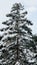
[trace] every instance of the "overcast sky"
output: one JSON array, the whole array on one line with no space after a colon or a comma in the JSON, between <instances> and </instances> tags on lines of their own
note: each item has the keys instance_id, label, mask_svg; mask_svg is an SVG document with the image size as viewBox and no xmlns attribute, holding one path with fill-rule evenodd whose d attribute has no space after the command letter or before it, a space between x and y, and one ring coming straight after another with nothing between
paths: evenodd
<instances>
[{"instance_id":1,"label":"overcast sky","mask_svg":"<svg viewBox=\"0 0 37 65\"><path fill-rule=\"evenodd\" d=\"M19 2L24 5L25 10L29 11L28 12L28 14L27 18L33 22L33 26L32 27L33 33L37 33L37 0L0 0L0 28L3 27L2 22L8 19L6 16L7 13L9 13L13 4Z\"/></svg>"}]
</instances>

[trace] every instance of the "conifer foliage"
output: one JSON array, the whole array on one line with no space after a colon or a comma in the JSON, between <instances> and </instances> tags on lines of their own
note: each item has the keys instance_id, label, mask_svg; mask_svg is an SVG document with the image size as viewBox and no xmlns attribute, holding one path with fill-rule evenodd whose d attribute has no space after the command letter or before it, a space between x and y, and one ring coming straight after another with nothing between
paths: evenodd
<instances>
[{"instance_id":1,"label":"conifer foliage","mask_svg":"<svg viewBox=\"0 0 37 65\"><path fill-rule=\"evenodd\" d=\"M0 55L0 65L16 65L16 64L18 61L20 65L30 65L31 63L33 63L31 64L36 63L31 61L31 62L28 60L33 58L34 57L30 55L29 53L30 52L28 51L34 52L33 44L34 44L32 40L32 31L29 26L32 25L32 22L30 21L26 18L27 12L28 11L23 12L21 11L24 11L24 7L19 3L17 3L13 4L13 7L11 8L11 12L5 16L9 17L9 20L7 20L1 24L7 25L7 27L0 30L5 33L3 35L1 42L2 40L3 44L4 45L0 45L0 50L1 48ZM32 50L33 48L33 51Z\"/></svg>"}]
</instances>

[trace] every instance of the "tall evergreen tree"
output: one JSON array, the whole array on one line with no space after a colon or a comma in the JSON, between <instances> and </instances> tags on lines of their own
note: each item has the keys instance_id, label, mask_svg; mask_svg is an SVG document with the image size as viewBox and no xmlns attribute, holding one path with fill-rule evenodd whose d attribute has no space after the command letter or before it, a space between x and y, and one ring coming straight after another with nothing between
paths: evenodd
<instances>
[{"instance_id":1,"label":"tall evergreen tree","mask_svg":"<svg viewBox=\"0 0 37 65\"><path fill-rule=\"evenodd\" d=\"M32 52L34 53L35 45L34 44L32 40L32 31L29 26L32 25L31 21L29 21L26 17L27 11L23 12L22 12L24 8L20 3L15 3L12 8L11 12L5 16L10 17L10 19L5 22L1 23L8 26L7 27L0 30L3 31L4 31L4 33L1 41L3 42L3 46L0 46L1 51L0 52L1 53L0 56L0 65L16 65L16 64L18 61L20 65L33 65L36 63L34 61L30 61L33 59L34 54L32 55L29 54L32 54L28 52ZM32 46L34 45L34 47ZM5 44L5 45L4 46L4 44ZM32 50L33 48L33 51Z\"/></svg>"}]
</instances>

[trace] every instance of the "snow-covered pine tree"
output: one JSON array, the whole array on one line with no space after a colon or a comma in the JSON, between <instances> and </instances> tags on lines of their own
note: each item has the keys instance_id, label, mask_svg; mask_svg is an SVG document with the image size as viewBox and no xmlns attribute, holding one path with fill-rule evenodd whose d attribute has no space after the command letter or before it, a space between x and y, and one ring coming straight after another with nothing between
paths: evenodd
<instances>
[{"instance_id":1,"label":"snow-covered pine tree","mask_svg":"<svg viewBox=\"0 0 37 65\"><path fill-rule=\"evenodd\" d=\"M8 26L7 27L0 30L3 31L4 31L3 37L1 41L4 43L2 44L6 44L0 47L1 49L1 50L0 54L1 52L0 57L0 65L16 65L18 61L20 65L31 65L32 63L32 65L36 62L32 61L34 62L30 61L33 59L33 55L30 55L32 54L28 52L33 52L35 51L31 49L35 49L35 46L33 47L34 44L32 40L32 31L29 26L32 25L31 21L30 21L26 18L27 12L28 11L23 12L21 12L25 10L23 10L25 8L19 3L17 3L13 4L13 5L12 9L10 13L5 16L10 17L10 19L5 22L1 23Z\"/></svg>"}]
</instances>

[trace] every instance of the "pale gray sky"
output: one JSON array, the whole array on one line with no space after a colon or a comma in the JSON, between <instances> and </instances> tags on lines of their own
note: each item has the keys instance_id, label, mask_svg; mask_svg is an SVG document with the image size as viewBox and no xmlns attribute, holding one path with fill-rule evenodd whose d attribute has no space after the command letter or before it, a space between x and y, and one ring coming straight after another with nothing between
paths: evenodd
<instances>
[{"instance_id":1,"label":"pale gray sky","mask_svg":"<svg viewBox=\"0 0 37 65\"><path fill-rule=\"evenodd\" d=\"M23 4L26 11L27 10L28 11L28 15L27 18L33 22L33 26L32 27L33 33L37 33L37 0L0 0L0 28L3 27L2 22L8 19L5 15L10 12L11 8L14 3L19 2Z\"/></svg>"}]
</instances>

